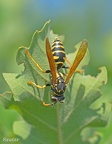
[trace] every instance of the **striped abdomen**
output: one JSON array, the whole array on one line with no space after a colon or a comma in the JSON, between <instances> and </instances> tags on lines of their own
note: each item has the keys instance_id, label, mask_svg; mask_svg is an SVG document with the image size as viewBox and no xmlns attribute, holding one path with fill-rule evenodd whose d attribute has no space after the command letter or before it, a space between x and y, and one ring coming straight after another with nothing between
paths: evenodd
<instances>
[{"instance_id":1,"label":"striped abdomen","mask_svg":"<svg viewBox=\"0 0 112 144\"><path fill-rule=\"evenodd\" d=\"M66 55L65 57L65 52L63 44L60 40L56 38L53 43L52 46L52 51L53 57L55 61L55 63L57 67L57 69L59 69L64 65L65 59Z\"/></svg>"}]
</instances>

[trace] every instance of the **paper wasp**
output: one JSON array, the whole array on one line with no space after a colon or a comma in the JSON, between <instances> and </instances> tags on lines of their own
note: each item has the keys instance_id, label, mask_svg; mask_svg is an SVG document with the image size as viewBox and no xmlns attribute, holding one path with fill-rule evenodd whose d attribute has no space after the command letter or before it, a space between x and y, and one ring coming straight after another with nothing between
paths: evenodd
<instances>
[{"instance_id":1,"label":"paper wasp","mask_svg":"<svg viewBox=\"0 0 112 144\"><path fill-rule=\"evenodd\" d=\"M31 81L30 81L27 83L38 88L44 88L48 86L51 86L51 92L52 90L51 99L52 103L50 104L46 104L44 101L43 104L44 106L48 106L53 105L59 101L59 102L63 102L64 98L65 100L64 94L67 85L74 72L76 71L76 69L82 60L86 53L88 45L88 42L85 40L83 40L78 51L74 61L71 67L70 68L68 73L67 76L59 71L59 68L64 67L62 68L67 68L64 65L64 60L61 64L61 67L59 64L61 63L55 63L58 61L54 61L57 59L53 56L52 50L50 45L49 40L50 39L46 38L46 52L49 64L50 70L43 70L40 66L33 58L28 51L28 49L25 50L26 54L33 63L44 73L50 73L50 83L42 86L38 85ZM63 55L61 56L65 58L65 53L63 51L64 57ZM59 62L61 62L60 60Z\"/></svg>"}]
</instances>

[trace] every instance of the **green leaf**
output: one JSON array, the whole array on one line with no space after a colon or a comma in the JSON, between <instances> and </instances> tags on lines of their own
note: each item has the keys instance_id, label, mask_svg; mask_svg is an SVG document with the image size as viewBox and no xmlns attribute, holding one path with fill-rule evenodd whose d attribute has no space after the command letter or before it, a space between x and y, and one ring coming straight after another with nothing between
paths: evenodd
<instances>
[{"instance_id":1,"label":"green leaf","mask_svg":"<svg viewBox=\"0 0 112 144\"><path fill-rule=\"evenodd\" d=\"M25 51L26 47L19 47L17 54L17 58L16 60L19 65L24 63L24 71L20 74L14 74L8 73L2 74L10 87L12 93L6 93L0 97L1 103L7 108L11 108L17 110L27 122L33 126L33 130L31 130L30 135L36 135L35 136L35 143L44 144L68 144L68 143L72 144L77 143L84 144L91 143L90 138L92 139L92 143L97 143L99 139L94 141L94 135L90 136L86 136L87 135L82 133L85 127L90 127L105 126L107 123L107 119L104 118L102 113L98 113L102 106L100 106L96 109L92 108L92 104L102 95L100 90L100 86L101 86L107 82L107 72L105 67L100 68L100 72L96 78L90 75L84 75L77 73L74 74L67 87L65 94L65 102L62 104L58 103L54 106L44 107L41 102L44 101L50 103L50 88L40 89L30 86L26 83L29 81L32 81L39 85L43 85L50 82L49 78L49 74L43 74L27 56L26 57ZM50 20L44 26L41 31L36 31L33 36L31 43L29 47L29 51L35 60L44 70L49 69L48 61L46 56L45 49L45 40L47 36L50 40L50 44L52 42L55 36L59 37L61 40L64 37L55 35L50 29ZM85 56L79 67L80 69L87 65L89 61L89 51ZM75 57L76 51L72 54L67 55L70 59L71 63ZM82 140L84 135L87 137L86 140ZM28 139L28 138L24 140L24 144ZM78 51L79 46L77 46ZM31 138L29 135L29 140Z\"/></svg>"}]
</instances>

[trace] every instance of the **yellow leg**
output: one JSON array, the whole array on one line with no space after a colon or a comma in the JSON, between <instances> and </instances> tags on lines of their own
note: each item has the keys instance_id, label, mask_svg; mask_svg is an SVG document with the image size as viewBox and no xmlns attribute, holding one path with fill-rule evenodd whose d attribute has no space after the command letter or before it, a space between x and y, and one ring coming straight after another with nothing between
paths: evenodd
<instances>
[{"instance_id":1,"label":"yellow leg","mask_svg":"<svg viewBox=\"0 0 112 144\"><path fill-rule=\"evenodd\" d=\"M71 63L67 57L66 56L65 60L69 65L69 70L71 66ZM77 72L83 74L84 71L82 70L77 70L74 72Z\"/></svg>"},{"instance_id":2,"label":"yellow leg","mask_svg":"<svg viewBox=\"0 0 112 144\"><path fill-rule=\"evenodd\" d=\"M51 106L51 104L47 104L44 102L41 103L45 106Z\"/></svg>"},{"instance_id":3,"label":"yellow leg","mask_svg":"<svg viewBox=\"0 0 112 144\"><path fill-rule=\"evenodd\" d=\"M71 67L71 63L67 57L65 57L65 61L69 64L69 67Z\"/></svg>"},{"instance_id":4,"label":"yellow leg","mask_svg":"<svg viewBox=\"0 0 112 144\"><path fill-rule=\"evenodd\" d=\"M29 81L28 84L38 88L42 88L41 89L46 87L46 85L41 86L34 83L35 82Z\"/></svg>"},{"instance_id":5,"label":"yellow leg","mask_svg":"<svg viewBox=\"0 0 112 144\"><path fill-rule=\"evenodd\" d=\"M38 85L31 81L29 81L28 84L33 86L37 88L42 88L40 89L47 87L45 86L50 86L50 84L47 84L42 86ZM45 106L51 106L53 104L47 104L44 102L41 103Z\"/></svg>"},{"instance_id":6,"label":"yellow leg","mask_svg":"<svg viewBox=\"0 0 112 144\"><path fill-rule=\"evenodd\" d=\"M78 70L74 71L77 72L81 74L83 74L84 71L82 70Z\"/></svg>"},{"instance_id":7,"label":"yellow leg","mask_svg":"<svg viewBox=\"0 0 112 144\"><path fill-rule=\"evenodd\" d=\"M78 73L83 74L84 71L82 70L76 70L75 73ZM66 76L67 78L68 73L64 75Z\"/></svg>"},{"instance_id":8,"label":"yellow leg","mask_svg":"<svg viewBox=\"0 0 112 144\"><path fill-rule=\"evenodd\" d=\"M44 102L41 103L45 106L52 106L56 104L56 102L49 104L48 104Z\"/></svg>"},{"instance_id":9,"label":"yellow leg","mask_svg":"<svg viewBox=\"0 0 112 144\"><path fill-rule=\"evenodd\" d=\"M26 49L25 52L26 54L30 59L36 66L37 67L44 73L49 73L51 71L47 70L46 71L41 68L39 64L35 61L28 51L28 49Z\"/></svg>"}]
</instances>

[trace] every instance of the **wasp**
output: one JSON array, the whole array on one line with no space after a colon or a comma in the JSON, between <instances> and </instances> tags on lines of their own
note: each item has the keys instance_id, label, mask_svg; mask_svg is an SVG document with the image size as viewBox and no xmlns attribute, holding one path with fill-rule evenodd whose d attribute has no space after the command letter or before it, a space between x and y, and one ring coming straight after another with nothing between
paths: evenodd
<instances>
[{"instance_id":1,"label":"wasp","mask_svg":"<svg viewBox=\"0 0 112 144\"><path fill-rule=\"evenodd\" d=\"M63 103L64 98L65 100L64 93L65 91L68 83L73 74L76 70L76 69L84 57L86 53L88 45L88 44L87 40L83 40L78 51L73 63L70 67L69 70L68 74L66 75L59 71L60 68L66 68L66 66L64 66L65 54L62 43L58 40L56 39L52 45L52 48L51 46L48 38L46 38L46 52L49 64L50 70L43 70L40 66L33 58L30 54L27 48L25 51L26 54L32 62L44 73L50 73L50 83L42 86L38 85L35 83L31 81L30 81L27 83L35 87L40 88L44 88L48 86L50 86L52 91L51 98L52 103L48 104L43 101L43 105L46 106L50 106L56 104L59 100L59 102ZM62 48L61 50L58 50L58 56L56 54L56 48ZM63 61L62 62L60 58L62 58ZM58 57L56 59L56 55ZM57 44L58 42L58 47ZM55 49L55 51L53 50ZM60 47L59 47L60 44ZM53 52L54 51L54 54Z\"/></svg>"}]
</instances>

